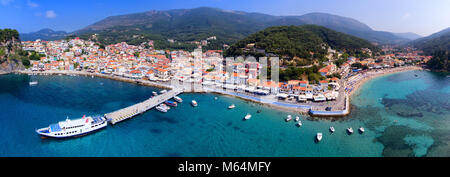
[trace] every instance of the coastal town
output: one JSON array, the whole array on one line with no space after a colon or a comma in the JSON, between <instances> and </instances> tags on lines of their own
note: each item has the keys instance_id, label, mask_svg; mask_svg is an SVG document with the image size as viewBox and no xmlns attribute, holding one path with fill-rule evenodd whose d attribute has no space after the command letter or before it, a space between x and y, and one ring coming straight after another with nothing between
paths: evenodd
<instances>
[{"instance_id":1,"label":"coastal town","mask_svg":"<svg viewBox=\"0 0 450 177\"><path fill-rule=\"evenodd\" d=\"M372 58L362 59L350 56L346 57L344 62L338 67L333 61L333 56L340 56L344 53L329 48L329 60L318 71L323 78L318 83L304 79L281 81L259 79L262 73L263 65L257 61L244 61L234 60L229 66L224 66L225 60L222 50L210 50L202 51L200 47L192 52L181 50L160 50L154 49L153 41L145 42L138 46L128 44L124 42L116 44L104 46L92 41L84 40L77 37L69 40L44 41L40 40L32 41L22 41L24 51L32 52L40 58L32 61L30 67L21 73L35 74L40 73L75 74L86 73L97 76L140 83L148 83L153 86L170 87L175 84L181 86L185 92L212 92L239 97L277 107L305 113L332 115L348 115L348 100L347 96L353 93L361 83L375 76L403 70L420 69L418 65L429 60L431 56L421 56L419 51L412 49L405 49L405 51L398 51L388 46L382 48L383 55Z\"/></svg>"}]
</instances>

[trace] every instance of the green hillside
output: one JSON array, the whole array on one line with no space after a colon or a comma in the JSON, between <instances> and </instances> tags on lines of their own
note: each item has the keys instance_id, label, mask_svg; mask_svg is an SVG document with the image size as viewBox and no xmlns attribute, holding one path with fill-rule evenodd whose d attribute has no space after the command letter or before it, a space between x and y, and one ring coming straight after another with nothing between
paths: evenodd
<instances>
[{"instance_id":1,"label":"green hillside","mask_svg":"<svg viewBox=\"0 0 450 177\"><path fill-rule=\"evenodd\" d=\"M321 59L327 52L328 46L339 51L344 51L352 55L358 54L362 54L361 48L368 48L373 51L379 49L368 42L368 41L323 27L314 25L304 25L300 26L288 26L270 27L262 31L255 33L232 45L225 53L226 56L238 56L243 55L264 56L267 54L274 54L278 56L287 56L290 58L297 57L305 59ZM254 48L248 48L247 44L255 44ZM265 53L261 53L263 49Z\"/></svg>"}]
</instances>

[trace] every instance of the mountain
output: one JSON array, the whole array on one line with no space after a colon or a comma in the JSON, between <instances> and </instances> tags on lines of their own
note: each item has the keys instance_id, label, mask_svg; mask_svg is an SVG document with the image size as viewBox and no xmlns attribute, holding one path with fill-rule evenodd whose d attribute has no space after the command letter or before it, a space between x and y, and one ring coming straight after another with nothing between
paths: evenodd
<instances>
[{"instance_id":1,"label":"mountain","mask_svg":"<svg viewBox=\"0 0 450 177\"><path fill-rule=\"evenodd\" d=\"M443 30L436 33L434 33L429 36L417 39L409 43L409 45L411 45L424 51L425 54L430 55L434 53L439 50L450 51L450 28L448 28Z\"/></svg>"},{"instance_id":2,"label":"mountain","mask_svg":"<svg viewBox=\"0 0 450 177\"><path fill-rule=\"evenodd\" d=\"M373 51L379 49L369 42L363 39L332 30L321 26L313 25L302 25L300 26L284 26L270 27L249 36L232 45L225 53L226 56L237 56L244 55L263 56L266 54L274 54L278 56L289 56L289 58L300 57L298 58L309 60L311 60L305 64L310 64L312 59L321 59L326 55L329 47L333 49L342 50L352 54L362 54L362 48L369 48Z\"/></svg>"},{"instance_id":3,"label":"mountain","mask_svg":"<svg viewBox=\"0 0 450 177\"><path fill-rule=\"evenodd\" d=\"M301 22L305 24L311 24L323 26L336 31L341 32L355 36L374 42L382 44L391 43L389 44L396 43L401 43L406 42L411 40L406 38L397 36L393 33L381 31L376 31L372 29L367 25L354 19L335 15L324 13L310 13L298 17Z\"/></svg>"},{"instance_id":4,"label":"mountain","mask_svg":"<svg viewBox=\"0 0 450 177\"><path fill-rule=\"evenodd\" d=\"M275 16L259 13L251 13L239 11L224 10L215 8L203 7L190 9L180 9L161 11L152 10L146 12L115 16L108 17L73 33L83 38L92 38L92 34L99 34L95 37L100 41L109 44L123 41L136 44L152 39L156 39L155 43L164 46L169 45L166 39L172 39L183 42L201 40L211 36L216 36L217 40L210 41L213 45L221 47L221 44L231 44L251 34L271 26L313 24L323 26L341 32L359 37L373 42L382 43L396 43L408 41L410 40L388 32L378 31L374 31L368 26L354 19L323 13L311 13L300 16Z\"/></svg>"},{"instance_id":5,"label":"mountain","mask_svg":"<svg viewBox=\"0 0 450 177\"><path fill-rule=\"evenodd\" d=\"M45 28L47 29L43 29L36 32L26 33L21 33L20 36L21 40L24 41L33 41L38 39L45 40L55 40L64 39L67 35L68 37L68 33L64 31L55 31L51 29Z\"/></svg>"},{"instance_id":6,"label":"mountain","mask_svg":"<svg viewBox=\"0 0 450 177\"><path fill-rule=\"evenodd\" d=\"M421 36L415 33L409 32L405 32L407 33L393 33L394 35L404 38L412 40L418 39L424 37L422 36Z\"/></svg>"}]
</instances>

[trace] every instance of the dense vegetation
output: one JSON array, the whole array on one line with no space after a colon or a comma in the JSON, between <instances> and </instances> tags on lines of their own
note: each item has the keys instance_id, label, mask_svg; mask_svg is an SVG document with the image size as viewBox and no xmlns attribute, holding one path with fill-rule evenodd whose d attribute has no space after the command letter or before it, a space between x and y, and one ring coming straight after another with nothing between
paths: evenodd
<instances>
[{"instance_id":1,"label":"dense vegetation","mask_svg":"<svg viewBox=\"0 0 450 177\"><path fill-rule=\"evenodd\" d=\"M19 67L22 65L26 67L30 65L30 61L28 56L28 52L22 50L19 38L19 34L17 30L11 29L0 29L0 70L6 69L5 68L5 67L9 67L10 64L13 64L13 68L15 67Z\"/></svg>"},{"instance_id":2,"label":"dense vegetation","mask_svg":"<svg viewBox=\"0 0 450 177\"><path fill-rule=\"evenodd\" d=\"M269 53L281 56L289 56L289 58L297 57L310 60L323 58L327 53L328 46L341 51L345 51L351 55L360 54L362 53L361 48L369 48L372 50L378 51L378 49L367 41L353 36L331 30L324 27L313 25L303 25L301 26L290 26L270 27L262 31L255 33L244 39L239 41L231 46L225 53L226 56L234 56L247 55L262 56ZM259 50L245 49L247 44L255 43L255 49L263 49L265 53L263 53Z\"/></svg>"},{"instance_id":3,"label":"dense vegetation","mask_svg":"<svg viewBox=\"0 0 450 177\"><path fill-rule=\"evenodd\" d=\"M435 71L441 71L450 72L449 51L441 50L437 50L439 51L435 51L432 55L433 57L427 63L427 67Z\"/></svg>"}]
</instances>

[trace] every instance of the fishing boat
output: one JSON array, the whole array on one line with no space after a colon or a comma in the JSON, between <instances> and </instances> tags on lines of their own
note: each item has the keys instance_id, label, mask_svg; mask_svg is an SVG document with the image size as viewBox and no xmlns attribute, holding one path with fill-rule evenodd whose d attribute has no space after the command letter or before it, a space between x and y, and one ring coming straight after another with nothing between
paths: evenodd
<instances>
[{"instance_id":1,"label":"fishing boat","mask_svg":"<svg viewBox=\"0 0 450 177\"><path fill-rule=\"evenodd\" d=\"M317 141L321 141L322 139L322 133L318 132L320 133L317 133L316 137Z\"/></svg>"},{"instance_id":2,"label":"fishing boat","mask_svg":"<svg viewBox=\"0 0 450 177\"><path fill-rule=\"evenodd\" d=\"M299 120L299 116L296 116L295 121L298 122Z\"/></svg>"},{"instance_id":3,"label":"fishing boat","mask_svg":"<svg viewBox=\"0 0 450 177\"><path fill-rule=\"evenodd\" d=\"M171 101L165 101L165 104L173 107L177 107L177 102Z\"/></svg>"},{"instance_id":4,"label":"fishing boat","mask_svg":"<svg viewBox=\"0 0 450 177\"><path fill-rule=\"evenodd\" d=\"M332 125L329 129L331 133L334 133L335 129Z\"/></svg>"},{"instance_id":5,"label":"fishing boat","mask_svg":"<svg viewBox=\"0 0 450 177\"><path fill-rule=\"evenodd\" d=\"M292 116L290 115L288 115L286 119L285 118L286 122L287 122L291 120L292 120Z\"/></svg>"},{"instance_id":6,"label":"fishing boat","mask_svg":"<svg viewBox=\"0 0 450 177\"><path fill-rule=\"evenodd\" d=\"M191 103L192 106L196 107L198 105L196 101L194 100L192 100Z\"/></svg>"},{"instance_id":7,"label":"fishing boat","mask_svg":"<svg viewBox=\"0 0 450 177\"><path fill-rule=\"evenodd\" d=\"M107 126L107 121L105 117L101 116L83 116L82 118L71 120L68 117L65 121L61 121L55 124L52 124L47 127L36 130L36 133L44 137L59 138L77 137L91 133Z\"/></svg>"},{"instance_id":8,"label":"fishing boat","mask_svg":"<svg viewBox=\"0 0 450 177\"><path fill-rule=\"evenodd\" d=\"M180 103L183 101L180 97L176 96L175 95L174 100Z\"/></svg>"},{"instance_id":9,"label":"fishing boat","mask_svg":"<svg viewBox=\"0 0 450 177\"><path fill-rule=\"evenodd\" d=\"M302 122L300 120L297 124L298 127L301 127L302 126Z\"/></svg>"},{"instance_id":10,"label":"fishing boat","mask_svg":"<svg viewBox=\"0 0 450 177\"><path fill-rule=\"evenodd\" d=\"M165 106L160 105L156 107L157 110L161 112L165 113L169 110L164 107Z\"/></svg>"},{"instance_id":11,"label":"fishing boat","mask_svg":"<svg viewBox=\"0 0 450 177\"><path fill-rule=\"evenodd\" d=\"M350 128L347 128L347 132L350 134L354 133L353 132L353 130L350 126Z\"/></svg>"},{"instance_id":12,"label":"fishing boat","mask_svg":"<svg viewBox=\"0 0 450 177\"><path fill-rule=\"evenodd\" d=\"M152 90L152 94L155 96L159 95L156 93L158 92L153 91Z\"/></svg>"},{"instance_id":13,"label":"fishing boat","mask_svg":"<svg viewBox=\"0 0 450 177\"><path fill-rule=\"evenodd\" d=\"M228 106L228 109L232 109L236 107L235 106L233 103L232 105Z\"/></svg>"},{"instance_id":14,"label":"fishing boat","mask_svg":"<svg viewBox=\"0 0 450 177\"><path fill-rule=\"evenodd\" d=\"M246 120L250 119L251 118L251 114L248 113L244 118Z\"/></svg>"},{"instance_id":15,"label":"fishing boat","mask_svg":"<svg viewBox=\"0 0 450 177\"><path fill-rule=\"evenodd\" d=\"M365 129L362 127L360 127L359 130L360 133L364 133Z\"/></svg>"}]
</instances>

